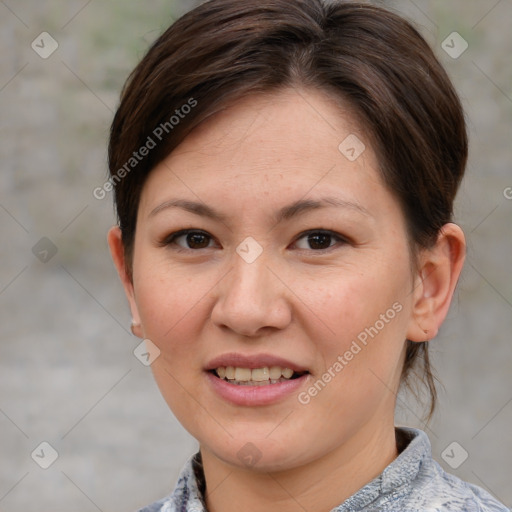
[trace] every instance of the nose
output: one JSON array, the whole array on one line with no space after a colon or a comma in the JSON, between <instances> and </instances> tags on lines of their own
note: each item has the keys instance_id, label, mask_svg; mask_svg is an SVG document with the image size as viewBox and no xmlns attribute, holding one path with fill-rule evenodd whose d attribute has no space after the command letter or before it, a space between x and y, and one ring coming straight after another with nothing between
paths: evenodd
<instances>
[{"instance_id":1,"label":"nose","mask_svg":"<svg viewBox=\"0 0 512 512\"><path fill-rule=\"evenodd\" d=\"M222 328L227 328L240 335L251 337L255 337L270 333L272 330L283 329L290 324L292 316L291 307L287 295L287 289L285 285L267 265L266 259L261 257L252 263L248 263L238 256L234 255L234 267L218 285L218 297L211 314L211 319L214 324Z\"/></svg>"}]
</instances>

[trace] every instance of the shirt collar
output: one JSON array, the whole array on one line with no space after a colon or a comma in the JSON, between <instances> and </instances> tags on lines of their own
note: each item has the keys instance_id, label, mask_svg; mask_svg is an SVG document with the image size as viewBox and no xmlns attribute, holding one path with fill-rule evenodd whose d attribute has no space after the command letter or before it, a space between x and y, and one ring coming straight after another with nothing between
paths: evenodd
<instances>
[{"instance_id":1,"label":"shirt collar","mask_svg":"<svg viewBox=\"0 0 512 512\"><path fill-rule=\"evenodd\" d=\"M393 494L394 499L401 493L408 492L410 483L417 477L423 463L431 458L431 446L427 434L421 430L409 427L395 427L395 433L398 447L402 449L397 458L384 469L381 474L360 489L331 512L355 512L363 509L379 499L383 499L387 495Z\"/></svg>"},{"instance_id":2,"label":"shirt collar","mask_svg":"<svg viewBox=\"0 0 512 512\"><path fill-rule=\"evenodd\" d=\"M424 461L431 458L431 445L426 433L421 430L409 427L395 427L395 433L398 447L400 452L397 458L386 467L380 475L364 486L331 512L355 512L363 509L376 500L392 493L396 496L407 489L409 484L416 478ZM172 495L172 506L169 502L169 508L163 508L161 512L205 512L206 508L204 500L206 486L202 464L201 453L198 452L189 458L179 475L178 481Z\"/></svg>"}]
</instances>

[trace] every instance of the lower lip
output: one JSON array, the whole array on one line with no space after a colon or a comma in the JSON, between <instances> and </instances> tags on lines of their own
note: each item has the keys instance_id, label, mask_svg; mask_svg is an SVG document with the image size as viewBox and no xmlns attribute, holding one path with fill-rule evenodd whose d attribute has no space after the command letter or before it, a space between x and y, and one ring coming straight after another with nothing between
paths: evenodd
<instances>
[{"instance_id":1,"label":"lower lip","mask_svg":"<svg viewBox=\"0 0 512 512\"><path fill-rule=\"evenodd\" d=\"M302 387L310 374L305 374L295 379L290 380L277 383L257 386L229 384L227 381L214 375L210 372L206 372L207 377L214 391L224 399L236 405L245 406L255 406L272 404L280 401L292 394L297 392L301 386Z\"/></svg>"}]
</instances>

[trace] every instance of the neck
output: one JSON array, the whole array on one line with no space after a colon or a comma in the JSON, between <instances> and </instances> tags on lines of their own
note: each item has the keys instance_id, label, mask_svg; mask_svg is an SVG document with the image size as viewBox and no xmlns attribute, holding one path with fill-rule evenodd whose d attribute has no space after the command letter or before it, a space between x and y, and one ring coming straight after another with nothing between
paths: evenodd
<instances>
[{"instance_id":1,"label":"neck","mask_svg":"<svg viewBox=\"0 0 512 512\"><path fill-rule=\"evenodd\" d=\"M394 425L370 435L362 429L343 445L310 463L287 470L276 472L266 472L240 468L224 462L207 450L201 449L207 489L206 494L206 503L209 512L238 512L242 510L249 512L278 510L282 512L296 512L301 509L306 510L330 510L339 505L382 472L398 455L396 443Z\"/></svg>"}]
</instances>

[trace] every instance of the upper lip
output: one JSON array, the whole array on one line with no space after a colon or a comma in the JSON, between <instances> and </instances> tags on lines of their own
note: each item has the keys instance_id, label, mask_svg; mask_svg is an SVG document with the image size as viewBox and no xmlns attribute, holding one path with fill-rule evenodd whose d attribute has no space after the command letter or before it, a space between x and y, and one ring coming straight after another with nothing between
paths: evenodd
<instances>
[{"instance_id":1,"label":"upper lip","mask_svg":"<svg viewBox=\"0 0 512 512\"><path fill-rule=\"evenodd\" d=\"M239 353L227 353L218 356L209 361L206 366L206 371L214 370L220 367L228 367L228 366L254 369L275 366L279 366L282 368L289 368L296 372L303 372L308 371L307 368L301 365L280 357L268 354L263 354L247 355Z\"/></svg>"}]
</instances>

